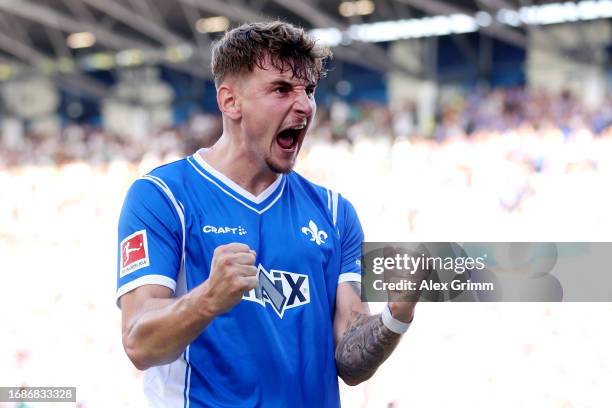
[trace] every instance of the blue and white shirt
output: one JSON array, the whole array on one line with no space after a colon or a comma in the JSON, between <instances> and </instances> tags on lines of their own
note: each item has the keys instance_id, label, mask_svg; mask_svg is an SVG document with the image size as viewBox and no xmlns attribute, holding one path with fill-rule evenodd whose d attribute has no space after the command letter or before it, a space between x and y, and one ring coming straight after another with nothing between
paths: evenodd
<instances>
[{"instance_id":1,"label":"blue and white shirt","mask_svg":"<svg viewBox=\"0 0 612 408\"><path fill-rule=\"evenodd\" d=\"M360 281L360 263L363 232L354 208L340 195L310 182L294 172L281 176L258 196L254 196L211 167L197 154L160 167L134 182L127 195L119 221L117 300L124 294L142 285L155 284L171 288L177 298L208 279L214 249L220 245L236 242L245 243L256 252L259 286L244 295L242 300L228 312L215 318L173 363L148 369L145 373L145 392L152 407L338 407L340 403L334 353L333 322L337 284L344 281Z\"/></svg>"}]
</instances>

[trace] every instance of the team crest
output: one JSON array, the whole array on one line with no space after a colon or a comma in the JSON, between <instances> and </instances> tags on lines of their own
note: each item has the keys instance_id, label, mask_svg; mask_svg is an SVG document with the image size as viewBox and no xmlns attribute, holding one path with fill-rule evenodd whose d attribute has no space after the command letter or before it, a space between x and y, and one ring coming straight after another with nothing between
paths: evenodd
<instances>
[{"instance_id":1,"label":"team crest","mask_svg":"<svg viewBox=\"0 0 612 408\"><path fill-rule=\"evenodd\" d=\"M323 230L319 230L317 226L312 219L311 221L310 219L308 227L302 227L301 231L305 234L310 237L310 241L314 241L319 247L328 238L328 234Z\"/></svg>"}]
</instances>

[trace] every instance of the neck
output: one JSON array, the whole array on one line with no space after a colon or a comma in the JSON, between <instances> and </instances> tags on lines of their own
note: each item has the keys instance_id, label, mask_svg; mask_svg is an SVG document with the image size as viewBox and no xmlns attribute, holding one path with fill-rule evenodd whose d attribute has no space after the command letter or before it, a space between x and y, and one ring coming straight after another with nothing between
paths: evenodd
<instances>
[{"instance_id":1,"label":"neck","mask_svg":"<svg viewBox=\"0 0 612 408\"><path fill-rule=\"evenodd\" d=\"M257 196L272 184L280 175L270 170L265 162L258 160L249 153L245 145L228 136L224 133L218 141L209 149L199 153L208 164L250 193Z\"/></svg>"}]
</instances>

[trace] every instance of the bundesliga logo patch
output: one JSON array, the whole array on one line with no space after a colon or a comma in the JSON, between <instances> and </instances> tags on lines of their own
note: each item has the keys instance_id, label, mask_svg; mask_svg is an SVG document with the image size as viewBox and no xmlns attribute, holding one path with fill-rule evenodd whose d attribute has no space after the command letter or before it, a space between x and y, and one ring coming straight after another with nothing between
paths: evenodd
<instances>
[{"instance_id":1,"label":"bundesliga logo patch","mask_svg":"<svg viewBox=\"0 0 612 408\"><path fill-rule=\"evenodd\" d=\"M146 230L140 230L130 235L123 240L120 245L121 253L121 266L120 277L122 277L141 268L149 265L147 238Z\"/></svg>"}]
</instances>

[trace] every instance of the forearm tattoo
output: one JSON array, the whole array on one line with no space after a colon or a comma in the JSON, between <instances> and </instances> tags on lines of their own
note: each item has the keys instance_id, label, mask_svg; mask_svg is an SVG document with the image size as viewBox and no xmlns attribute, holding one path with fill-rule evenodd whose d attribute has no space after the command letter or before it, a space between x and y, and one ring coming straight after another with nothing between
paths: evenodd
<instances>
[{"instance_id":1,"label":"forearm tattoo","mask_svg":"<svg viewBox=\"0 0 612 408\"><path fill-rule=\"evenodd\" d=\"M381 364L388 358L397 345L400 339L400 335L391 331L383 324L381 314L370 316L360 313L354 313L347 329L338 343L335 354L338 375L348 383L359 383L370 378Z\"/></svg>"}]
</instances>

